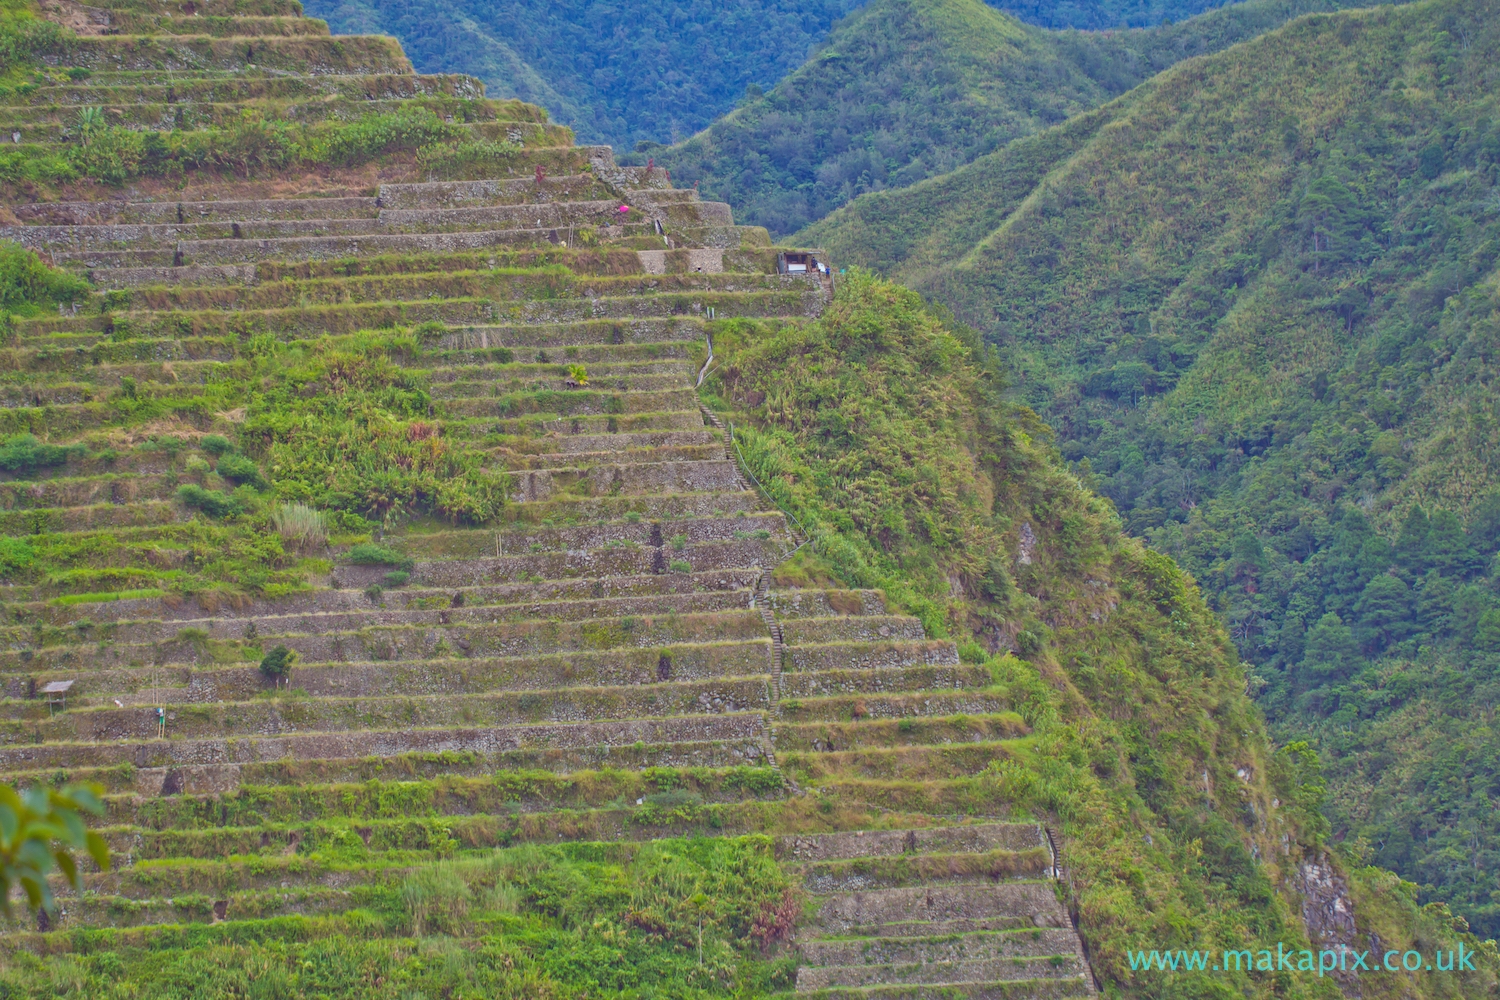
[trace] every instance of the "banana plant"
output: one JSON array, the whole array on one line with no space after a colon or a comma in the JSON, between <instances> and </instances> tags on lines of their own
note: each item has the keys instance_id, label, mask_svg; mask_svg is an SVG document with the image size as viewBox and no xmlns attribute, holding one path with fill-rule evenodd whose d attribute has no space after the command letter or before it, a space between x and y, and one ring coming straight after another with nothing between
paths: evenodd
<instances>
[{"instance_id":1,"label":"banana plant","mask_svg":"<svg viewBox=\"0 0 1500 1000\"><path fill-rule=\"evenodd\" d=\"M99 132L105 129L107 125L104 110L100 107L82 107L77 113L75 122L78 133L83 144L87 146Z\"/></svg>"}]
</instances>

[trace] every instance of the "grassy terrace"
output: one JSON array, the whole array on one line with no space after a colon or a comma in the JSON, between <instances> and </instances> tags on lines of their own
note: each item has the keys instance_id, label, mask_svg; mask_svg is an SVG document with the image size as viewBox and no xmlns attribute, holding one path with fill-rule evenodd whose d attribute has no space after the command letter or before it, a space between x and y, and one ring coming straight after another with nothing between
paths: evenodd
<instances>
[{"instance_id":1,"label":"grassy terrace","mask_svg":"<svg viewBox=\"0 0 1500 1000\"><path fill-rule=\"evenodd\" d=\"M380 964L460 938L479 948L467 982L507 983L529 997L584 980L567 958L579 943L618 950L610 976L649 967L663 989L723 994L733 980L761 991L911 996L935 983L1017 997L1086 995L1078 943L1051 890L1052 848L1037 823L989 814L973 783L992 761L1032 752L1006 684L876 592L775 576L800 541L785 516L750 486L693 391L712 335L739 316L796 325L818 316L834 291L827 277L778 273L778 247L656 170L617 167L607 149L579 148L536 107L485 98L477 80L416 76L389 38L331 38L291 0L208 0L191 13L172 3L117 3L72 35L25 15L31 63L3 79L0 124L24 140L0 167L0 237L43 255L66 274L53 300L5 315L0 353L0 773L17 783L99 782L117 867L90 874L57 915L6 935L7 970L115 955L138 969L159 953L212 964L225 941L302 950L331 940ZM38 693L56 679L75 682L61 706Z\"/></svg>"}]
</instances>

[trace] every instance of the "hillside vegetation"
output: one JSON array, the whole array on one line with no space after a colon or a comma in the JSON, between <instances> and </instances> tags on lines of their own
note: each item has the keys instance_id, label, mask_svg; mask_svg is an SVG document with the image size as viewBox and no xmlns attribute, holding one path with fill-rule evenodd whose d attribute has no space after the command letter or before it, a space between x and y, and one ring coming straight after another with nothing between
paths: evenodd
<instances>
[{"instance_id":1,"label":"hillside vegetation","mask_svg":"<svg viewBox=\"0 0 1500 1000\"><path fill-rule=\"evenodd\" d=\"M998 794L1059 822L1068 841L1080 923L1097 973L1122 995L1218 997L1228 983L1252 996L1269 989L1316 997L1324 983L1131 973L1125 953L1142 940L1197 941L1216 948L1300 931L1292 889L1318 864L1335 864L1322 850L1321 778L1304 744L1273 750L1263 736L1230 638L1174 563L1125 535L1113 511L1063 469L1046 429L1027 408L1004 401L1004 366L967 330L946 325L906 290L855 272L827 314L809 327L744 321L719 325L713 342L722 365L706 383L710 403L735 420L739 454L757 480L808 531L812 548L776 572L779 579L885 587L937 631L956 636L964 659L984 664L1011 693L1032 734L986 766L972 789L977 802ZM1344 878L1361 935L1426 924L1423 934L1453 933L1440 906L1417 916L1413 888L1357 861ZM1441 985L1429 977L1416 988L1479 992L1493 988L1485 978ZM1415 986L1362 981L1367 997ZM1280 824L1297 847L1275 843ZM796 775L801 760L783 762Z\"/></svg>"},{"instance_id":2,"label":"hillside vegetation","mask_svg":"<svg viewBox=\"0 0 1500 1000\"><path fill-rule=\"evenodd\" d=\"M1223 0L1055 0L1001 0L993 5L1023 20L1046 28L1096 30L1123 27L1143 27L1185 19L1223 5Z\"/></svg>"},{"instance_id":3,"label":"hillside vegetation","mask_svg":"<svg viewBox=\"0 0 1500 1000\"><path fill-rule=\"evenodd\" d=\"M1178 67L1105 107L908 190L866 197L798 236L920 287L976 326L1016 370L1017 392L1057 428L1061 449L1118 507L1128 528L1191 569L1255 667L1260 700L1282 735L1314 737L1330 768L1333 832L1459 911L1487 936L1500 932L1491 886L1500 840L1492 816L1494 674L1500 666L1495 381L1500 232L1500 120L1496 113L1497 15L1492 3L1437 2L1305 18L1261 40Z\"/></svg>"},{"instance_id":4,"label":"hillside vegetation","mask_svg":"<svg viewBox=\"0 0 1500 1000\"><path fill-rule=\"evenodd\" d=\"M788 249L650 167L623 167L526 103L488 99L472 77L416 75L389 38L332 37L291 0L204 0L206 9L127 0L82 12L77 35L18 6L3 28L11 52L0 115L24 139L5 155L0 233L7 297L0 342L0 781L34 790L90 781L105 807L95 826L114 862L55 882L56 909L21 912L0 937L0 996L34 998L684 998L1085 1000L1094 984L1125 998L1334 997L1339 988L1311 963L1346 945L1474 956L1470 973L1377 975L1356 984L1366 998L1495 996L1500 952L1408 882L1327 841L1319 761L1305 743L1271 744L1229 633L1173 559L1130 537L1112 506L1066 465L1037 414L1005 396L1009 366L971 331L886 279L786 269ZM1307 952L1297 971L1150 971L1130 954L1180 948Z\"/></svg>"},{"instance_id":5,"label":"hillside vegetation","mask_svg":"<svg viewBox=\"0 0 1500 1000\"><path fill-rule=\"evenodd\" d=\"M1112 99L1182 59L1218 50L1273 28L1307 9L1328 10L1350 5L1342 0L1249 0L1182 23L1143 30L1108 32L1049 31L1028 25L978 0L875 0L844 21L810 61L763 96L753 97L694 137L674 147L648 151L679 180L732 203L743 216L780 234L798 230L861 194L904 187L955 168Z\"/></svg>"}]
</instances>

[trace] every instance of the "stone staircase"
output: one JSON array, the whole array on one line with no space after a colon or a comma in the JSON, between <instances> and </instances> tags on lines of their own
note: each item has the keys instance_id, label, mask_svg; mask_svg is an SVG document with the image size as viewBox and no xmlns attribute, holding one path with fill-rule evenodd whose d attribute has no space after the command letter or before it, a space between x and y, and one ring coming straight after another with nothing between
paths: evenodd
<instances>
[{"instance_id":1,"label":"stone staircase","mask_svg":"<svg viewBox=\"0 0 1500 1000\"><path fill-rule=\"evenodd\" d=\"M783 863L800 871L817 916L798 932L798 992L841 998L1059 998L1097 995L1078 937L1059 898L1057 861L1045 828L1031 822L998 822L968 815L961 798L965 778L1007 752L1008 738L1023 726L991 692L983 669L961 663L953 642L928 640L919 620L890 612L881 593L868 591L774 589L757 594L757 609L768 615L782 662L776 743L784 770L823 810L858 801L895 813L907 810L930 817L921 826L890 823L877 828L782 836L776 850Z\"/></svg>"},{"instance_id":2,"label":"stone staircase","mask_svg":"<svg viewBox=\"0 0 1500 1000\"><path fill-rule=\"evenodd\" d=\"M816 900L817 920L801 931L797 992L833 997L1078 997L1096 995L1073 930L1052 886L1055 872L1044 832L1034 824L980 823L921 830L859 831L780 839L777 854L802 872L806 887Z\"/></svg>"},{"instance_id":3,"label":"stone staircase","mask_svg":"<svg viewBox=\"0 0 1500 1000\"><path fill-rule=\"evenodd\" d=\"M801 323L821 313L833 286L817 275L781 274L769 238L650 169L617 167L608 148L578 146L537 107L487 99L469 77L415 75L390 38L331 38L291 0L154 2L88 8L47 0L50 14L92 28L51 59L60 72L0 100L0 126L40 152L68 147L78 107L102 107L112 123L138 129L204 128L251 111L304 122L350 119L406 103L521 147L481 178L431 181L409 160L332 169L295 180L210 176L81 191L70 201L11 200L0 234L86 276L99 291L76 310L9 321L0 393L4 431L76 448L64 462L0 472L0 529L73 560L52 573L0 577L0 775L13 782L96 780L108 791L104 832L120 864L69 893L36 948L65 951L71 930L303 918L302 930L350 911L420 866L520 842L771 833L820 908L801 934L798 991L853 996L1080 996L1092 987L1050 881L1052 860L1034 824L974 813L966 782L1027 732L991 679L873 591L776 587L772 572L804 540L740 471L725 427L694 392L710 331L737 316ZM173 584L253 533L183 506L179 486L213 481L206 434L236 435L239 417L195 405L204 387L243 378L256 346L399 328L417 339L403 366L422 381L440 437L510 475L511 501L493 522L467 528L425 517L392 522L374 540L398 552L409 569L351 563L348 538L303 560L299 585L194 592ZM259 673L260 654L279 644L299 654L284 691ZM356 836L365 854L357 864L329 861L326 850ZM75 681L65 706L49 706L38 692L51 680ZM572 364L587 366L588 385L570 386Z\"/></svg>"}]
</instances>

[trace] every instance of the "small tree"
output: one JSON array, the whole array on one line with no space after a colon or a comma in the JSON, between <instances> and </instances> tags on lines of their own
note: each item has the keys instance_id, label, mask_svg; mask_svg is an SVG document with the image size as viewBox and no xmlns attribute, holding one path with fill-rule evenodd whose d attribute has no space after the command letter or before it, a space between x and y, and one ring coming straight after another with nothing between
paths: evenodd
<instances>
[{"instance_id":1,"label":"small tree","mask_svg":"<svg viewBox=\"0 0 1500 1000\"><path fill-rule=\"evenodd\" d=\"M80 812L102 815L104 808L96 785L71 785L58 790L33 787L20 794L9 785L0 784L0 912L11 917L11 893L17 885L23 889L30 909L55 910L55 901L46 877L55 866L75 889L81 891L82 882L72 850L85 851L103 871L109 867L108 847L102 836L85 828Z\"/></svg>"},{"instance_id":2,"label":"small tree","mask_svg":"<svg viewBox=\"0 0 1500 1000\"><path fill-rule=\"evenodd\" d=\"M278 645L264 655L260 663L260 672L273 681L278 688L289 673L290 669L297 659L297 654L284 645Z\"/></svg>"}]
</instances>

